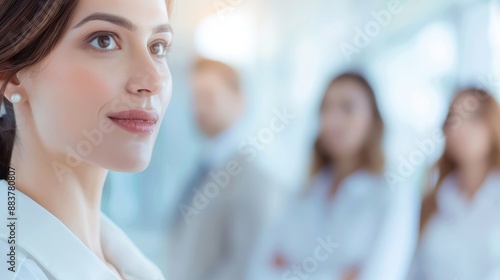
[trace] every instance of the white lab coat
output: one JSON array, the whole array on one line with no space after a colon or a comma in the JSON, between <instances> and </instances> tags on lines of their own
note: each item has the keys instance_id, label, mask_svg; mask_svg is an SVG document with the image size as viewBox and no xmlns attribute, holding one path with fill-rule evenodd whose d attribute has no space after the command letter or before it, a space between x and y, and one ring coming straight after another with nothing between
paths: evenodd
<instances>
[{"instance_id":1,"label":"white lab coat","mask_svg":"<svg viewBox=\"0 0 500 280\"><path fill-rule=\"evenodd\" d=\"M436 199L438 210L430 220L422 236L409 279L422 280L435 280L439 279L460 280L500 280L500 172L494 172L489 175L483 185L477 192L472 201L467 199L458 188L457 174L453 173L444 179Z\"/></svg>"},{"instance_id":2,"label":"white lab coat","mask_svg":"<svg viewBox=\"0 0 500 280\"><path fill-rule=\"evenodd\" d=\"M287 208L286 215L262 236L260 244L255 253L248 280L295 280L299 279L320 280L339 280L346 271L356 267L360 272L358 279L401 280L408 272L401 272L399 267L391 266L391 262L397 266L403 258L409 260L412 253L411 244L407 239L390 235L397 231L390 232L399 224L389 224L391 213L397 210L393 207L397 192L392 192L383 178L363 170L354 173L343 181L333 201L327 197L334 176L328 167L313 178L307 192L297 198L291 200ZM278 269L272 262L277 252L284 256L287 266ZM402 222L402 226L406 227L410 223ZM391 239L404 241L396 241L391 244ZM398 250L406 245L407 249ZM385 271L393 269L395 273Z\"/></svg>"},{"instance_id":3,"label":"white lab coat","mask_svg":"<svg viewBox=\"0 0 500 280\"><path fill-rule=\"evenodd\" d=\"M15 191L16 203L15 216L18 220L8 220L9 216L7 205L8 186L6 180L0 180L0 220L2 224L0 228L0 280L54 280L113 280L118 279L107 266L66 227L63 223L44 208L29 197L18 190ZM159 269L143 255L122 230L118 227L102 213L101 218L101 240L105 256L117 269L121 273L125 280L137 280L142 279L161 280L165 279ZM8 271L10 264L6 262L11 258L7 255L11 249L11 245L8 240L15 240L16 244L15 253L15 272ZM6 225L11 222L15 221L15 234L11 234L10 230Z\"/></svg>"}]
</instances>

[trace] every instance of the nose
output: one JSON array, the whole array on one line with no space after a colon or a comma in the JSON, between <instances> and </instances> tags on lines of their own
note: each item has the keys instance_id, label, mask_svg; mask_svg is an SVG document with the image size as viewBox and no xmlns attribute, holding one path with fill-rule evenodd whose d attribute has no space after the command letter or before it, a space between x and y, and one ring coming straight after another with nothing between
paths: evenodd
<instances>
[{"instance_id":1,"label":"nose","mask_svg":"<svg viewBox=\"0 0 500 280\"><path fill-rule=\"evenodd\" d=\"M156 95L162 91L170 77L170 74L166 63L161 66L157 65L149 55L143 55L132 61L130 65L130 77L128 81L127 88L128 92L135 95L148 96Z\"/></svg>"}]
</instances>

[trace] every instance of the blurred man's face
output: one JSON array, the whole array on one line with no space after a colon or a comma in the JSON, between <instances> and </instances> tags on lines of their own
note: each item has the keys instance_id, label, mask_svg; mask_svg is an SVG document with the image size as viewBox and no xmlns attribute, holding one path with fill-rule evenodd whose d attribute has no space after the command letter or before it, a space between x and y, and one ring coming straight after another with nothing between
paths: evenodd
<instances>
[{"instance_id":1,"label":"blurred man's face","mask_svg":"<svg viewBox=\"0 0 500 280\"><path fill-rule=\"evenodd\" d=\"M240 116L242 109L242 97L240 93L231 88L227 81L220 73L215 70L206 69L195 73L192 80L193 97L196 119L199 127L203 133L210 137L214 136L222 132L230 126Z\"/></svg>"}]
</instances>

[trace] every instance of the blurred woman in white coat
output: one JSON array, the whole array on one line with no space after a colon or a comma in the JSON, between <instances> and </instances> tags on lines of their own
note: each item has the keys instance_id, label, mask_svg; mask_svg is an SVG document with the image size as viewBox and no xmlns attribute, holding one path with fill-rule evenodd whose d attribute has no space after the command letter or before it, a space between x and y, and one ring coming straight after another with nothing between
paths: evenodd
<instances>
[{"instance_id":1,"label":"blurred woman in white coat","mask_svg":"<svg viewBox=\"0 0 500 280\"><path fill-rule=\"evenodd\" d=\"M437 182L422 203L419 246L415 257L410 279L421 280L447 279L474 280L500 280L500 115L499 105L491 95L483 90L471 88L459 92L452 104L443 128L446 141L446 149L437 164Z\"/></svg>"},{"instance_id":2,"label":"blurred woman in white coat","mask_svg":"<svg viewBox=\"0 0 500 280\"><path fill-rule=\"evenodd\" d=\"M305 279L317 280L378 279L376 273L380 258L375 249L380 247L379 241L386 238L382 229L388 216L391 197L391 192L382 175L384 168L384 156L381 148L384 128L383 122L376 104L375 95L370 85L361 75L354 73L346 73L334 78L328 86L320 107L320 131L314 147L311 174L308 186L287 206L284 217L263 235L260 246L256 251L249 280L286 279L294 280Z\"/></svg>"}]
</instances>

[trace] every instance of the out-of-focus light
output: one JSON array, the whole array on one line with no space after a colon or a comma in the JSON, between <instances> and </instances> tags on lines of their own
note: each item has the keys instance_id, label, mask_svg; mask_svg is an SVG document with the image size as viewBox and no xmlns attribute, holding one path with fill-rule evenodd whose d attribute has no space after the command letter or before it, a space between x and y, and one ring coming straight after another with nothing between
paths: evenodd
<instances>
[{"instance_id":1,"label":"out-of-focus light","mask_svg":"<svg viewBox=\"0 0 500 280\"><path fill-rule=\"evenodd\" d=\"M456 39L453 35L453 31L449 25L444 23L433 23L424 28L417 37L416 44L417 51L422 61L427 61L434 66L428 70L435 74L443 74L454 68L457 61L457 44Z\"/></svg>"},{"instance_id":2,"label":"out-of-focus light","mask_svg":"<svg viewBox=\"0 0 500 280\"><path fill-rule=\"evenodd\" d=\"M410 116L413 120L415 127L418 131L424 131L428 128L437 124L439 124L440 118L440 113L442 108L442 104L443 100L440 97L440 93L433 87L429 86L421 85L418 90L410 90L408 93L409 102L411 109L409 110Z\"/></svg>"},{"instance_id":3,"label":"out-of-focus light","mask_svg":"<svg viewBox=\"0 0 500 280\"><path fill-rule=\"evenodd\" d=\"M500 3L496 2L497 1L492 1L491 3L490 16L490 23L489 27L490 35L490 39L491 41L496 50L496 48L500 47L500 26L499 28L500 20Z\"/></svg>"},{"instance_id":4,"label":"out-of-focus light","mask_svg":"<svg viewBox=\"0 0 500 280\"><path fill-rule=\"evenodd\" d=\"M195 34L195 48L200 55L210 58L236 64L248 64L254 61L256 53L256 30L255 23L251 17L241 13L235 13L225 15L223 19L216 15L209 16L200 23L197 28Z\"/></svg>"},{"instance_id":5,"label":"out-of-focus light","mask_svg":"<svg viewBox=\"0 0 500 280\"><path fill-rule=\"evenodd\" d=\"M494 75L493 79L496 81L500 81L500 26L500 3L497 1L492 1L490 4L490 19L489 32L492 49L493 57L493 64L492 66L494 71L493 75ZM490 87L493 92L498 98L500 95L500 89L496 86Z\"/></svg>"}]
</instances>

